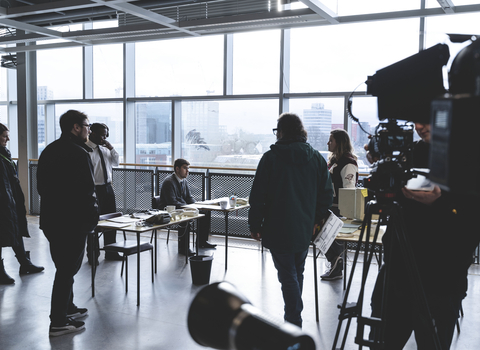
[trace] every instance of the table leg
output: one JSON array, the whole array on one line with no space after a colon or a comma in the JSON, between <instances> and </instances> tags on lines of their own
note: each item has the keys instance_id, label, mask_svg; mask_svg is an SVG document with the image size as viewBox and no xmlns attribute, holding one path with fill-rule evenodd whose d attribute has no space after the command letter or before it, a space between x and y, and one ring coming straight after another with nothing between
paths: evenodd
<instances>
[{"instance_id":1,"label":"table leg","mask_svg":"<svg viewBox=\"0 0 480 350\"><path fill-rule=\"evenodd\" d=\"M90 254L90 261L92 262L91 269L91 279L92 295L92 299L95 295L95 285L96 265L95 263L96 259L95 260L96 251L97 247L95 242L98 242L98 234L95 230L93 233L89 234L90 244L92 248Z\"/></svg>"},{"instance_id":2,"label":"table leg","mask_svg":"<svg viewBox=\"0 0 480 350\"><path fill-rule=\"evenodd\" d=\"M198 238L199 240L198 231L198 218L197 221L193 220L192 221L193 229L193 233L195 250L197 257L199 254L199 245Z\"/></svg>"},{"instance_id":3,"label":"table leg","mask_svg":"<svg viewBox=\"0 0 480 350\"><path fill-rule=\"evenodd\" d=\"M155 275L157 272L157 229L155 229L154 232L154 236L155 240L154 244L155 258Z\"/></svg>"},{"instance_id":4,"label":"table leg","mask_svg":"<svg viewBox=\"0 0 480 350\"><path fill-rule=\"evenodd\" d=\"M316 318L316 322L319 322L319 314L318 295L318 286L317 267L317 260L316 247L314 243L313 245L313 254L314 274L314 282L315 302L315 306Z\"/></svg>"},{"instance_id":5,"label":"table leg","mask_svg":"<svg viewBox=\"0 0 480 350\"><path fill-rule=\"evenodd\" d=\"M185 235L184 236L188 234L188 236L186 237L184 237L184 241L182 241L186 243L184 243L185 259L185 264L188 264L188 260L189 244L189 234L190 236L189 229L189 224L187 221L185 228L183 235Z\"/></svg>"},{"instance_id":6,"label":"table leg","mask_svg":"<svg viewBox=\"0 0 480 350\"><path fill-rule=\"evenodd\" d=\"M227 270L228 252L228 217L229 213L227 212L225 212L225 270Z\"/></svg>"},{"instance_id":7,"label":"table leg","mask_svg":"<svg viewBox=\"0 0 480 350\"><path fill-rule=\"evenodd\" d=\"M343 245L343 254L342 252L343 258L343 268L344 272L343 281L343 289L346 290L347 269L347 244L344 240Z\"/></svg>"},{"instance_id":8,"label":"table leg","mask_svg":"<svg viewBox=\"0 0 480 350\"><path fill-rule=\"evenodd\" d=\"M141 233L137 232L137 306L141 305L140 304L140 277L139 279L140 273L140 234Z\"/></svg>"}]
</instances>

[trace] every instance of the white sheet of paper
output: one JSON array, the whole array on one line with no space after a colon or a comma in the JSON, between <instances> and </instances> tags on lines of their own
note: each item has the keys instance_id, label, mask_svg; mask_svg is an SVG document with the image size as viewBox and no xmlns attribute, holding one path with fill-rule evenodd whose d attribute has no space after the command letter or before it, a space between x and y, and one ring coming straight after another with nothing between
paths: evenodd
<instances>
[{"instance_id":1,"label":"white sheet of paper","mask_svg":"<svg viewBox=\"0 0 480 350\"><path fill-rule=\"evenodd\" d=\"M343 221L339 219L336 215L331 212L320 232L315 239L314 243L321 252L324 256L335 239L340 230L343 226Z\"/></svg>"}]
</instances>

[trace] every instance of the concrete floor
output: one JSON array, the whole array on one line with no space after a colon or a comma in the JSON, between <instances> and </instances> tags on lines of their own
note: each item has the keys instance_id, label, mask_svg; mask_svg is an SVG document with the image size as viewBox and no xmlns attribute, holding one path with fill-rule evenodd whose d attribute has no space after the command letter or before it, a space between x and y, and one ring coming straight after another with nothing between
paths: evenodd
<instances>
[{"instance_id":1,"label":"concrete floor","mask_svg":"<svg viewBox=\"0 0 480 350\"><path fill-rule=\"evenodd\" d=\"M0 287L0 350L30 349L36 350L59 349L71 350L120 349L204 349L190 337L186 320L191 300L202 287L192 285L190 266L185 264L185 259L177 255L176 233L172 232L170 243L166 245L166 232L162 232L158 241L158 270L153 285L150 276L149 253L142 253L141 305L136 307L136 256L130 257L129 292L125 293L125 276L120 277L121 262L105 261L102 253L96 279L96 296L91 298L90 267L85 259L84 264L76 277L74 288L76 305L89 308L89 316L85 319L86 329L80 332L53 338L48 336L51 289L55 270L49 254L48 243L38 227L38 218L31 216L29 220L29 227L32 238L24 240L27 250L31 251L32 260L35 264L45 266L45 271L39 274L23 276L18 276L18 265L11 248L2 248L7 271L17 282L13 285ZM259 309L278 319L283 319L283 301L275 270L269 252L262 253L257 243L251 240L233 239L229 241L228 268L225 272L223 237L213 237L212 241L219 244L216 250L209 250L214 256L210 282L229 281ZM337 325L338 310L336 306L343 299L342 279L331 282L319 281L320 323L315 322L313 260L311 254L307 259L304 289L303 330L315 339L317 349L331 349ZM475 265L470 269L469 294L463 303L465 315L461 320L461 334L456 333L452 349L478 349L480 345L480 333L478 329L480 318L480 304L474 301L480 297L479 267ZM366 295L370 297L378 265L373 265L366 287ZM358 349L353 340L356 324L354 320L344 349ZM355 277L350 296L352 301L358 297L359 277ZM319 273L324 273L325 259L318 258ZM411 338L405 349L417 349ZM370 313L368 300L365 301L364 316Z\"/></svg>"}]
</instances>

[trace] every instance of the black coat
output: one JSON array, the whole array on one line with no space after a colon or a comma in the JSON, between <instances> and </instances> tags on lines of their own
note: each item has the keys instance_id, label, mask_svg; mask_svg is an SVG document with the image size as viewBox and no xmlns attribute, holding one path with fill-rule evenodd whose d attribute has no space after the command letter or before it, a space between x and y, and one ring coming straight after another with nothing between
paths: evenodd
<instances>
[{"instance_id":1,"label":"black coat","mask_svg":"<svg viewBox=\"0 0 480 350\"><path fill-rule=\"evenodd\" d=\"M17 246L22 236L29 237L27 225L25 204L24 201L24 195L20 186L17 174L17 170L11 158L10 152L4 147L0 147L0 174L1 178L0 183L0 247L13 246Z\"/></svg>"},{"instance_id":2,"label":"black coat","mask_svg":"<svg viewBox=\"0 0 480 350\"><path fill-rule=\"evenodd\" d=\"M89 153L90 148L86 145L72 133L62 134L60 138L47 146L40 156L38 164L37 181L39 194L41 198L40 211L40 228L45 231L49 230L69 232L69 231L84 232L92 232L98 223L98 211L93 174L93 167Z\"/></svg>"}]
</instances>

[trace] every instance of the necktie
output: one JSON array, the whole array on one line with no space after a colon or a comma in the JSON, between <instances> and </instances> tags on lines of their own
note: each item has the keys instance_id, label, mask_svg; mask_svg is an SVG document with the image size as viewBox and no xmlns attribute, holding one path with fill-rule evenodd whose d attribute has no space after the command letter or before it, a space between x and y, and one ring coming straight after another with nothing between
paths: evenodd
<instances>
[{"instance_id":1,"label":"necktie","mask_svg":"<svg viewBox=\"0 0 480 350\"><path fill-rule=\"evenodd\" d=\"M181 181L181 186L182 196L185 196L185 181L183 181L185 180Z\"/></svg>"},{"instance_id":2,"label":"necktie","mask_svg":"<svg viewBox=\"0 0 480 350\"><path fill-rule=\"evenodd\" d=\"M108 182L108 180L106 166L103 154L100 148L100 146L97 146L98 151L100 156L102 168L104 176L104 184L107 184Z\"/></svg>"}]
</instances>

